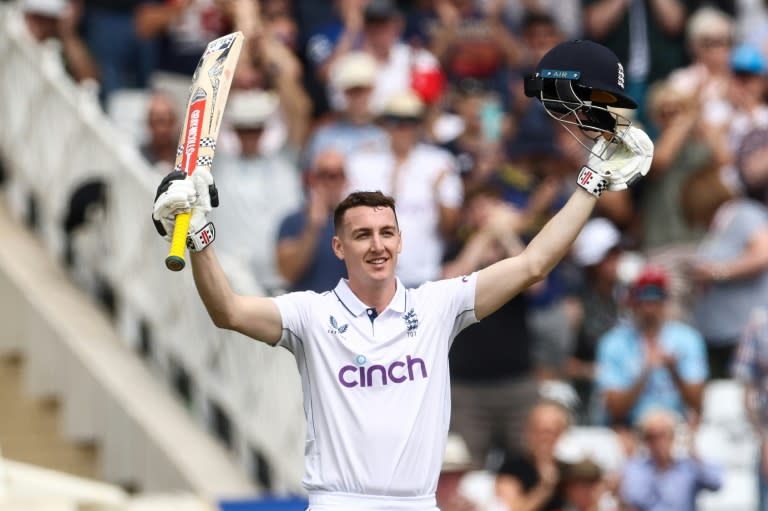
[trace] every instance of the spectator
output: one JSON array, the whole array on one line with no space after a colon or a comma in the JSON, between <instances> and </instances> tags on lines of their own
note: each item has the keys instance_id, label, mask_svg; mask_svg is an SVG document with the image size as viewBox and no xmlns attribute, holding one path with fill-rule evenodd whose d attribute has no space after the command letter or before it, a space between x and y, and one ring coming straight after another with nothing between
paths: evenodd
<instances>
[{"instance_id":1,"label":"spectator","mask_svg":"<svg viewBox=\"0 0 768 511\"><path fill-rule=\"evenodd\" d=\"M669 76L669 83L674 89L688 93L695 98L703 109L703 119L712 124L720 124L725 121L728 109L721 106L726 101L731 73L729 59L735 34L734 20L727 14L712 6L706 6L698 9L690 16L686 24L686 40L688 51L692 61L690 65L673 71Z\"/></svg>"},{"instance_id":2,"label":"spectator","mask_svg":"<svg viewBox=\"0 0 768 511\"><path fill-rule=\"evenodd\" d=\"M638 118L644 122L643 109L646 87L657 80L667 76L671 71L685 65L687 61L683 39L688 2L684 0L626 0L618 2L614 0L582 0L585 31L586 38L599 42L612 49L617 55L620 61L625 63L626 91L639 104Z\"/></svg>"},{"instance_id":3,"label":"spectator","mask_svg":"<svg viewBox=\"0 0 768 511\"><path fill-rule=\"evenodd\" d=\"M510 510L526 510L533 511L562 509L564 504L562 494L557 490L561 480L561 467L554 454L556 443L569 426L569 419L567 411L557 403L546 401L536 405L530 413L527 421L524 439L525 452L508 455L497 474L496 491L499 498Z\"/></svg>"},{"instance_id":4,"label":"spectator","mask_svg":"<svg viewBox=\"0 0 768 511\"><path fill-rule=\"evenodd\" d=\"M699 460L691 443L688 458L677 458L674 453L677 416L669 410L657 410L648 413L641 421L639 429L647 449L647 453L640 453L628 461L625 467L620 488L620 496L625 505L635 511L661 511L674 509L676 511L693 511L697 509L696 498L702 490L718 491L722 484L722 474L719 467ZM693 431L689 437L693 439Z\"/></svg>"},{"instance_id":5,"label":"spectator","mask_svg":"<svg viewBox=\"0 0 768 511\"><path fill-rule=\"evenodd\" d=\"M460 487L463 478L472 468L472 461L468 449L461 436L456 434L448 434L440 474L438 480L436 492L436 503L441 511L485 511L480 509L468 498L462 494Z\"/></svg>"},{"instance_id":6,"label":"spectator","mask_svg":"<svg viewBox=\"0 0 768 511\"><path fill-rule=\"evenodd\" d=\"M644 183L639 199L639 210L642 221L642 241L644 248L653 250L672 245L698 242L704 234L700 227L690 225L685 220L680 202L680 191L685 178L696 172L720 167L727 157L721 149L723 145L717 140L718 136L703 118L701 89L680 89L669 81L655 83L649 92L648 99L649 118L658 130L651 173Z\"/></svg>"},{"instance_id":7,"label":"spectator","mask_svg":"<svg viewBox=\"0 0 768 511\"><path fill-rule=\"evenodd\" d=\"M287 146L274 153L266 153L262 150L261 141L267 119L276 112L278 101L273 94L262 91L246 91L236 90L231 93L225 115L235 131L240 145L240 153L236 155L224 153L217 155L215 166L217 184L222 193L227 193L227 204L215 210L214 217L223 243L219 244L221 253L251 271L259 283L267 290L273 292L282 288L283 283L276 269L274 245L279 224L283 217L298 207L301 201L300 181L295 150ZM227 232L247 230L244 236L228 236ZM242 219L252 219L243 225Z\"/></svg>"},{"instance_id":8,"label":"spectator","mask_svg":"<svg viewBox=\"0 0 768 511\"><path fill-rule=\"evenodd\" d=\"M520 66L527 72L531 72L535 67L536 63L551 49L558 44L562 42L565 38L555 19L554 15L543 11L536 10L525 13L521 21L521 33L524 49L526 54Z\"/></svg>"},{"instance_id":9,"label":"spectator","mask_svg":"<svg viewBox=\"0 0 768 511\"><path fill-rule=\"evenodd\" d=\"M764 354L768 352L768 310L764 303L754 308L749 322L740 341L733 366L733 376L745 385L745 406L749 420L760 443L758 462L756 467L758 486L758 511L766 511L768 505L768 361Z\"/></svg>"},{"instance_id":10,"label":"spectator","mask_svg":"<svg viewBox=\"0 0 768 511\"><path fill-rule=\"evenodd\" d=\"M466 441L474 466L478 468L486 466L489 454L498 450L513 452L520 451L526 417L538 399L537 383L534 377L531 355L533 339L527 322L528 302L526 295L520 294L478 324L470 326L457 335L449 354L451 382L452 406L451 429ZM444 266L443 278L469 274L506 257L519 253L523 247L516 231L522 226L520 213L502 201L497 189L489 186L468 196L463 211L465 229L472 232L456 257Z\"/></svg>"},{"instance_id":11,"label":"spectator","mask_svg":"<svg viewBox=\"0 0 768 511\"><path fill-rule=\"evenodd\" d=\"M221 7L221 3L208 0L180 1L150 2L141 4L135 14L136 33L144 40L156 42L158 50L157 60L152 73L162 73L164 79L187 84L196 67L201 55L209 42L229 32L232 25L231 19Z\"/></svg>"},{"instance_id":12,"label":"spectator","mask_svg":"<svg viewBox=\"0 0 768 511\"><path fill-rule=\"evenodd\" d=\"M579 396L577 419L580 423L591 423L596 420L596 405L594 393L595 373L595 360L599 339L617 323L619 316L618 303L620 299L618 273L617 269L623 252L621 245L621 234L614 224L601 216L589 220L575 241L571 253L573 261L579 270L582 282L573 287L574 295L569 301L575 319L573 328L576 333L575 349L566 364L565 373Z\"/></svg>"},{"instance_id":13,"label":"spectator","mask_svg":"<svg viewBox=\"0 0 768 511\"><path fill-rule=\"evenodd\" d=\"M136 29L136 12L153 0L84 0L85 7L83 28L86 42L96 61L100 74L100 94L103 102L116 90L124 88L145 88L149 83L149 79L157 63L159 49L155 41L141 38Z\"/></svg>"},{"instance_id":14,"label":"spectator","mask_svg":"<svg viewBox=\"0 0 768 511\"><path fill-rule=\"evenodd\" d=\"M478 8L478 3L471 0L435 0L432 8L417 12L409 21L410 27L406 38L413 44L428 48L440 62L451 81L472 78L484 81L486 85L499 91L502 87L503 70L509 66L517 66L522 56L521 45L504 23L502 17L502 2L496 1L488 2L484 11Z\"/></svg>"},{"instance_id":15,"label":"spectator","mask_svg":"<svg viewBox=\"0 0 768 511\"><path fill-rule=\"evenodd\" d=\"M390 141L389 147L382 151L353 153L349 158L347 167L350 190L379 190L394 197L398 205L398 218L404 227L402 234L404 249L399 258L399 276L405 285L415 287L426 281L436 279L440 274L445 244L454 234L458 221L463 192L455 161L450 153L434 146L419 142L423 126L424 106L420 99L411 91L393 97L382 115L382 123L389 135Z\"/></svg>"},{"instance_id":16,"label":"spectator","mask_svg":"<svg viewBox=\"0 0 768 511\"><path fill-rule=\"evenodd\" d=\"M311 102L302 85L303 70L301 64L289 46L268 30L269 25L261 20L257 2L240 1L236 4L240 10L235 13L235 18L242 26L251 21L255 26L243 28L251 33L244 46L245 58L241 61L234 79L237 87L247 89L256 88L275 91L279 95L280 103L279 116L272 120L280 129L285 131L285 139L276 139L273 144L279 147L284 142L297 156L308 136L309 120L312 110ZM252 9L244 8L251 5Z\"/></svg>"},{"instance_id":17,"label":"spectator","mask_svg":"<svg viewBox=\"0 0 768 511\"><path fill-rule=\"evenodd\" d=\"M704 385L708 375L703 337L694 329L679 321L667 319L665 314L668 292L668 278L663 269L649 266L642 270L630 287L627 300L631 314L631 319L614 327L599 340L597 355L597 384L602 396L610 424L619 426L637 423L649 410L659 407L686 416L700 413Z\"/></svg>"},{"instance_id":18,"label":"spectator","mask_svg":"<svg viewBox=\"0 0 768 511\"><path fill-rule=\"evenodd\" d=\"M279 229L277 247L277 268L287 284L289 290L312 290L319 293L333 288L346 273L344 264L329 249L335 231L333 221L333 210L341 200L346 186L345 161L344 155L333 149L325 149L319 153L306 173L306 201L303 208L289 215L283 219Z\"/></svg>"},{"instance_id":19,"label":"spectator","mask_svg":"<svg viewBox=\"0 0 768 511\"><path fill-rule=\"evenodd\" d=\"M745 135L737 151L735 163L746 196L768 206L768 127L754 129Z\"/></svg>"},{"instance_id":20,"label":"spectator","mask_svg":"<svg viewBox=\"0 0 768 511\"><path fill-rule=\"evenodd\" d=\"M541 107L539 101L530 104L543 115L542 122L528 125L529 131L521 130L506 148L508 159L496 175L503 185L505 199L524 213L525 224L522 233L524 239L531 239L564 202L571 188L562 172L563 162L559 147L555 142L555 131L568 132L552 125L552 120ZM560 263L547 276L544 281L526 290L531 304L529 320L534 341L532 353L538 379L560 379L563 375L564 365L573 350L574 338L568 316L564 264ZM604 194L598 204L604 200L609 194ZM580 154L583 160L583 150Z\"/></svg>"},{"instance_id":21,"label":"spectator","mask_svg":"<svg viewBox=\"0 0 768 511\"><path fill-rule=\"evenodd\" d=\"M86 45L78 33L77 29L82 7L79 2L66 0L21 0L20 6L29 35L36 41L40 43L50 39L55 39L61 43L61 52L64 66L75 81L81 82L87 80L97 81L99 77L99 71Z\"/></svg>"},{"instance_id":22,"label":"spectator","mask_svg":"<svg viewBox=\"0 0 768 511\"><path fill-rule=\"evenodd\" d=\"M140 150L145 159L164 175L172 170L175 164L180 128L175 104L172 98L162 92L154 92L149 99L147 111L148 140L141 145Z\"/></svg>"},{"instance_id":23,"label":"spectator","mask_svg":"<svg viewBox=\"0 0 768 511\"><path fill-rule=\"evenodd\" d=\"M698 246L696 253L689 261L688 274L694 283L693 321L706 340L710 368L714 379L727 377L734 349L747 322L750 311L755 304L768 303L768 211L765 206L753 200L737 197L723 183L720 175L714 172L692 174L683 187L682 203L688 221L707 230L706 236Z\"/></svg>"},{"instance_id":24,"label":"spectator","mask_svg":"<svg viewBox=\"0 0 768 511\"><path fill-rule=\"evenodd\" d=\"M387 133L374 123L370 102L372 92L378 73L377 64L371 56L362 52L350 52L336 62L331 72L331 81L336 89L340 90L343 96L337 107L334 119L329 123L318 128L308 139L305 158L311 162L319 151L332 147L348 155L354 152L362 151L381 150L387 146Z\"/></svg>"},{"instance_id":25,"label":"spectator","mask_svg":"<svg viewBox=\"0 0 768 511\"><path fill-rule=\"evenodd\" d=\"M582 9L579 0L500 0L504 7L504 15L510 21L514 28L525 26L525 20L526 16L551 18L556 23L555 28L568 39L577 39L581 37L583 31L582 20Z\"/></svg>"},{"instance_id":26,"label":"spectator","mask_svg":"<svg viewBox=\"0 0 768 511\"><path fill-rule=\"evenodd\" d=\"M479 81L467 79L459 82L453 89L450 103L460 126L459 134L454 138L443 142L442 146L453 154L459 166L459 171L468 192L476 186L482 187L491 179L492 173L496 171L501 158L500 145L491 132L499 133L500 129L500 119L495 119L496 126L488 126L488 108L493 108L494 98Z\"/></svg>"},{"instance_id":27,"label":"spectator","mask_svg":"<svg viewBox=\"0 0 768 511\"><path fill-rule=\"evenodd\" d=\"M606 507L603 503L608 490L601 467L588 458L572 463L565 464L563 471L562 491L564 503L563 511L607 511L616 507Z\"/></svg>"},{"instance_id":28,"label":"spectator","mask_svg":"<svg viewBox=\"0 0 768 511\"><path fill-rule=\"evenodd\" d=\"M725 144L732 163L735 159L744 138L749 132L759 128L768 128L768 105L765 101L765 76L766 68L765 59L760 50L749 45L740 45L731 51L730 64L733 72L729 90L729 98L731 109L726 122L722 126L722 132L726 135ZM738 170L732 165L727 165L722 169L727 185L738 190Z\"/></svg>"},{"instance_id":29,"label":"spectator","mask_svg":"<svg viewBox=\"0 0 768 511\"><path fill-rule=\"evenodd\" d=\"M345 19L345 27L342 37L337 41L332 54L321 67L321 76L326 82L330 77L330 73L337 60L352 51L362 51L373 57L379 70L374 85L370 105L374 113L380 113L391 97L410 90L412 78L412 67L415 62L428 60L435 61L434 57L425 49L413 48L401 40L403 28L403 16L393 0L369 0L365 2L349 2L348 11L344 13ZM331 101L339 93L331 88L329 92Z\"/></svg>"}]
</instances>

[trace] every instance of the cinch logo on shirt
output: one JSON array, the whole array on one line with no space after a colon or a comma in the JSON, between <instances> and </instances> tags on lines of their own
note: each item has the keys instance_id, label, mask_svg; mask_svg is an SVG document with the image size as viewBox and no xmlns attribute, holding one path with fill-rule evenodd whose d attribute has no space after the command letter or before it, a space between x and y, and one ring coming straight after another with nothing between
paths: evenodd
<instances>
[{"instance_id":1,"label":"cinch logo on shirt","mask_svg":"<svg viewBox=\"0 0 768 511\"><path fill-rule=\"evenodd\" d=\"M357 361L362 362L360 366L346 365L341 368L338 373L339 382L345 387L349 388L360 387L387 386L391 383L396 384L415 380L420 374L422 378L427 378L428 374L424 360L408 355L404 361L397 360L386 366L376 364L368 366L364 365L365 357L359 356Z\"/></svg>"}]
</instances>

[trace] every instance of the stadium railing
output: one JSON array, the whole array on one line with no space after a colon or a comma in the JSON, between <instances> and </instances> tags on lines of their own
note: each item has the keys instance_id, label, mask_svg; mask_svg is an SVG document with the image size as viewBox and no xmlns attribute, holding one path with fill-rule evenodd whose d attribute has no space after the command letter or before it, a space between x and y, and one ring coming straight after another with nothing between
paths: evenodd
<instances>
[{"instance_id":1,"label":"stadium railing","mask_svg":"<svg viewBox=\"0 0 768 511\"><path fill-rule=\"evenodd\" d=\"M144 357L150 368L176 390L193 417L222 440L257 484L276 493L300 493L304 436L304 424L299 377L290 353L214 328L199 300L189 270L174 274L163 267L167 244L155 234L150 218L152 201L159 177L143 159L130 138L119 131L103 113L92 89L76 84L67 76L55 44L39 45L29 39L21 16L9 5L0 5L0 58L4 62L0 82L0 115L4 120L0 148L0 161L4 168L3 192L14 219L32 225L50 254L69 270L69 276L95 297L101 298L111 312L121 342ZM73 418L69 428L89 432L89 427ZM0 341L0 349L13 349L12 341ZM79 192L102 189L94 196ZM241 291L248 292L247 284L241 284Z\"/></svg>"}]
</instances>

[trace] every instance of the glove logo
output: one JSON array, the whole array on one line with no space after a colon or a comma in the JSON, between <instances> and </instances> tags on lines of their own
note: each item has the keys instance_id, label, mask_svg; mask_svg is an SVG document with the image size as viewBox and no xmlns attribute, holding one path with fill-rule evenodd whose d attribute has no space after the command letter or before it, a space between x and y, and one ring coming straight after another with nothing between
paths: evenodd
<instances>
[{"instance_id":1,"label":"glove logo","mask_svg":"<svg viewBox=\"0 0 768 511\"><path fill-rule=\"evenodd\" d=\"M589 184L594 174L591 170L587 170L587 171L582 173L579 180L579 184L583 186L585 186Z\"/></svg>"}]
</instances>

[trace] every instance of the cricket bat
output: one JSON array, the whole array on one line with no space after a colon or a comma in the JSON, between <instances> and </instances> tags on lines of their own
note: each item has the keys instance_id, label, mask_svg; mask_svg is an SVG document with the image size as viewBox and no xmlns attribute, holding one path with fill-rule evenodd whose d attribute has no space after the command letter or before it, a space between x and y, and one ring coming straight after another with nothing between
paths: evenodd
<instances>
[{"instance_id":1,"label":"cricket bat","mask_svg":"<svg viewBox=\"0 0 768 511\"><path fill-rule=\"evenodd\" d=\"M187 106L178 146L174 170L185 172L188 176L192 174L197 166L211 167L224 109L244 38L242 32L235 32L211 41L207 46L193 74ZM173 271L181 271L185 266L184 255L191 214L187 212L177 215L170 250L165 260L166 267Z\"/></svg>"}]
</instances>

